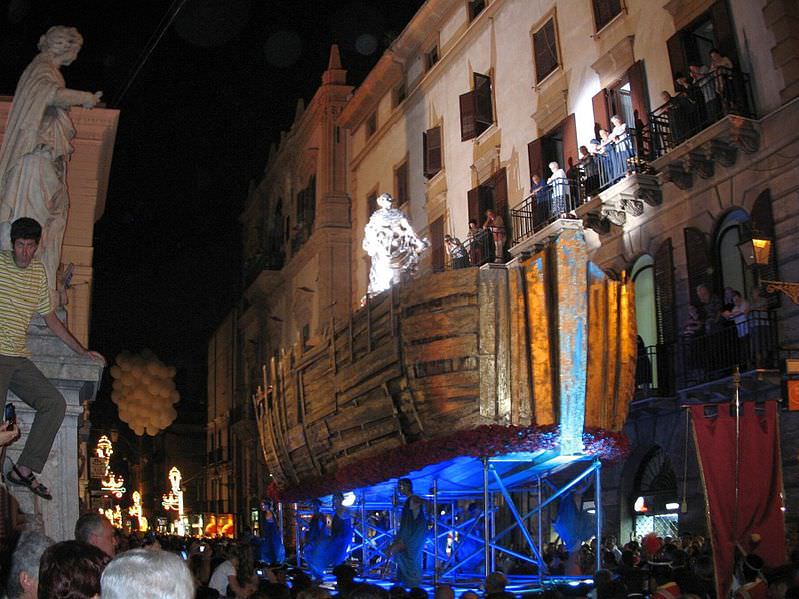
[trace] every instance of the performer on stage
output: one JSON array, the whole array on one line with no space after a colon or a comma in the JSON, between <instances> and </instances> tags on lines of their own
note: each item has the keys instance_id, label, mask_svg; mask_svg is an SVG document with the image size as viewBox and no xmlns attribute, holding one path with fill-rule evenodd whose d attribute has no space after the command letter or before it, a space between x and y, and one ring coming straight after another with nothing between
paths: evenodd
<instances>
[{"instance_id":1,"label":"performer on stage","mask_svg":"<svg viewBox=\"0 0 799 599\"><path fill-rule=\"evenodd\" d=\"M326 516L321 513L321 502L317 499L313 500L314 511L312 517L308 524L308 528L305 534L304 542L303 555L310 568L312 573L315 578L321 578L322 572L318 572L315 568L316 560L316 554L320 543L327 535L327 523Z\"/></svg>"},{"instance_id":2,"label":"performer on stage","mask_svg":"<svg viewBox=\"0 0 799 599\"><path fill-rule=\"evenodd\" d=\"M261 514L261 536L257 553L258 560L266 564L282 564L285 560L286 555L280 528L275 518L274 507L269 499L262 501L260 508Z\"/></svg>"},{"instance_id":3,"label":"performer on stage","mask_svg":"<svg viewBox=\"0 0 799 599\"><path fill-rule=\"evenodd\" d=\"M427 517L424 507L424 501L413 493L412 483L410 479L400 479L398 483L398 492L407 498L403 506L401 515L400 526L397 536L389 548L389 554L394 556L398 569L398 580L407 587L416 587L420 585L422 580L422 556L428 524Z\"/></svg>"},{"instance_id":4,"label":"performer on stage","mask_svg":"<svg viewBox=\"0 0 799 599\"><path fill-rule=\"evenodd\" d=\"M333 497L333 505L335 509L329 534L326 525L326 519L319 513L321 524L315 524L312 518L312 527L308 534L315 533L316 537L311 540L312 546L310 551L306 540L305 558L315 579L322 579L326 568L335 566L344 562L348 555L353 533L353 529L348 508L343 505L344 495L338 491Z\"/></svg>"}]
</instances>

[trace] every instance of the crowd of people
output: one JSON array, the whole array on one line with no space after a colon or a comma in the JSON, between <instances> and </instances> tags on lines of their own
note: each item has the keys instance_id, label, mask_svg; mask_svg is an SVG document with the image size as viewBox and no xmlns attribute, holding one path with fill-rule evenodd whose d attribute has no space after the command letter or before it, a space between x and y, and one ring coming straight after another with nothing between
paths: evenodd
<instances>
[{"instance_id":1,"label":"crowd of people","mask_svg":"<svg viewBox=\"0 0 799 599\"><path fill-rule=\"evenodd\" d=\"M455 591L447 584L436 585L431 596L420 586L395 585L388 590L359 578L355 568L343 562L332 569L336 585L321 585L321 578L300 569L257 561L257 546L252 539L198 538L136 533L124 534L100 514L86 514L77 521L74 540L56 543L38 531L22 531L1 567L7 599L101 599L189 599L329 599L455 599ZM593 584L572 589L569 595L597 599L633 599L646 596L655 599L716 599L712 551L709 539L700 535L684 534L672 537L651 535L619 546L615 537L605 537L597 548L596 538L582 544L573 556L560 544L548 543L541 554L549 576L575 575L593 576ZM792 552L790 562L768 570L756 552L761 540L754 534L748 552L739 551L732 588L733 599L799 599L799 550ZM534 565L499 554L496 569L470 590L460 591L465 599L512 599L515 595L505 589L510 576L537 573ZM551 588L543 592L545 599L564 599L561 591ZM596 570L596 550L601 556L601 570Z\"/></svg>"}]
</instances>

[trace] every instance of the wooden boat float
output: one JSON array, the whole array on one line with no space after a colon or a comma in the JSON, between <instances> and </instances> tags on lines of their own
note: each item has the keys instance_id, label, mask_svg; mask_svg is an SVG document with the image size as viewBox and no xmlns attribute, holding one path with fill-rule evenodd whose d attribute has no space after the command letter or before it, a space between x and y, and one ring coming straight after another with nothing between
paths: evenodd
<instances>
[{"instance_id":1,"label":"wooden boat float","mask_svg":"<svg viewBox=\"0 0 799 599\"><path fill-rule=\"evenodd\" d=\"M372 299L346 322L337 323L321 344L306 350L298 348L284 351L265 368L265 389L254 397L261 447L278 489L297 488L305 481L331 476L344 465L367 458L377 459L408 444L490 424L525 426L559 426L561 454L582 453L584 428L618 431L623 424L634 389L636 335L631 283L611 279L590 261L580 224L574 223L536 254L510 264L451 270L417 278Z\"/></svg>"}]
</instances>

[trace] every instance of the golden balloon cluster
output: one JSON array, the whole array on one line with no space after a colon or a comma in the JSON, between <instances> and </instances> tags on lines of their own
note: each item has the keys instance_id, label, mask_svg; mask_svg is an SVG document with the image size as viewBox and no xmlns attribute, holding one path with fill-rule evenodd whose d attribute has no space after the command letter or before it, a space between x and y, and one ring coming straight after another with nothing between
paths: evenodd
<instances>
[{"instance_id":1,"label":"golden balloon cluster","mask_svg":"<svg viewBox=\"0 0 799 599\"><path fill-rule=\"evenodd\" d=\"M176 371L174 367L166 366L152 351L145 349L139 354L134 354L124 351L117 356L116 363L109 371L114 380L111 399L118 406L119 416L139 436L146 434L153 436L170 425L175 420L177 413L174 406L180 399L180 395L175 386L174 378Z\"/></svg>"}]
</instances>

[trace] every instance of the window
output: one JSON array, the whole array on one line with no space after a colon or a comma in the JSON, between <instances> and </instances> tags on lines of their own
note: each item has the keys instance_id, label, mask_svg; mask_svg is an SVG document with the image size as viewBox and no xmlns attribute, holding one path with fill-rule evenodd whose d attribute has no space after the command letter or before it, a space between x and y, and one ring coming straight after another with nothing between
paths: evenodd
<instances>
[{"instance_id":1,"label":"window","mask_svg":"<svg viewBox=\"0 0 799 599\"><path fill-rule=\"evenodd\" d=\"M468 12L470 21L474 20L485 8L486 4L486 0L469 0L468 5Z\"/></svg>"},{"instance_id":2,"label":"window","mask_svg":"<svg viewBox=\"0 0 799 599\"><path fill-rule=\"evenodd\" d=\"M540 82L555 70L559 64L555 24L554 18L550 18L540 29L533 33L533 43L536 74L537 81Z\"/></svg>"},{"instance_id":3,"label":"window","mask_svg":"<svg viewBox=\"0 0 799 599\"><path fill-rule=\"evenodd\" d=\"M395 107L399 105L404 101L407 96L407 82L404 76L403 79L394 89L393 92L393 106Z\"/></svg>"},{"instance_id":4,"label":"window","mask_svg":"<svg viewBox=\"0 0 799 599\"><path fill-rule=\"evenodd\" d=\"M619 14L621 13L621 0L592 0L595 24L597 32L603 28Z\"/></svg>"},{"instance_id":5,"label":"window","mask_svg":"<svg viewBox=\"0 0 799 599\"><path fill-rule=\"evenodd\" d=\"M377 128L377 112L375 111L368 117L365 125L366 129L366 139L370 138L376 132Z\"/></svg>"},{"instance_id":6,"label":"window","mask_svg":"<svg viewBox=\"0 0 799 599\"><path fill-rule=\"evenodd\" d=\"M423 133L423 166L424 176L429 179L436 175L443 168L442 153L442 149L441 126L430 129Z\"/></svg>"},{"instance_id":7,"label":"window","mask_svg":"<svg viewBox=\"0 0 799 599\"><path fill-rule=\"evenodd\" d=\"M438 62L439 58L439 50L438 45L434 45L425 55L425 70L429 70Z\"/></svg>"},{"instance_id":8,"label":"window","mask_svg":"<svg viewBox=\"0 0 799 599\"><path fill-rule=\"evenodd\" d=\"M394 199L397 206L401 206L407 202L409 198L409 182L408 163L405 159L394 171Z\"/></svg>"},{"instance_id":9,"label":"window","mask_svg":"<svg viewBox=\"0 0 799 599\"><path fill-rule=\"evenodd\" d=\"M367 211L366 220L368 221L371 216L377 209L377 195L378 195L376 191L371 191L367 196Z\"/></svg>"},{"instance_id":10,"label":"window","mask_svg":"<svg viewBox=\"0 0 799 599\"><path fill-rule=\"evenodd\" d=\"M727 215L719 228L717 239L717 249L722 288L729 287L739 292L745 296L751 296L752 278L751 272L744 263L738 245L746 239L751 238L751 228L749 216L744 210L736 209Z\"/></svg>"},{"instance_id":11,"label":"window","mask_svg":"<svg viewBox=\"0 0 799 599\"><path fill-rule=\"evenodd\" d=\"M492 125L494 121L491 79L489 75L474 73L474 89L460 96L460 111L462 140L465 141L477 137Z\"/></svg>"},{"instance_id":12,"label":"window","mask_svg":"<svg viewBox=\"0 0 799 599\"><path fill-rule=\"evenodd\" d=\"M655 272L654 261L650 255L644 255L637 260L632 269L632 279L635 291L635 313L637 324L637 333L640 339L636 373L636 387L643 388L657 387L657 364L652 363L656 358L655 348L658 342L658 334L656 306Z\"/></svg>"},{"instance_id":13,"label":"window","mask_svg":"<svg viewBox=\"0 0 799 599\"><path fill-rule=\"evenodd\" d=\"M721 51L722 55L729 57L735 65L738 65L735 37L735 32L725 0L719 0L705 13L690 25L679 31L667 41L667 46L672 72L687 74L689 65L709 65L709 52L711 48L716 47Z\"/></svg>"}]
</instances>

